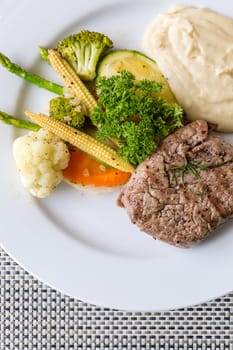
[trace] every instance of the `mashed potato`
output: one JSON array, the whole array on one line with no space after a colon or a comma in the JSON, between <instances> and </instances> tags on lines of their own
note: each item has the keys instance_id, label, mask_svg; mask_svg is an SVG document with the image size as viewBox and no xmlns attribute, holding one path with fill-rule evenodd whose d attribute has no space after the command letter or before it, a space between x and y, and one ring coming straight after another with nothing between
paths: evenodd
<instances>
[{"instance_id":1,"label":"mashed potato","mask_svg":"<svg viewBox=\"0 0 233 350\"><path fill-rule=\"evenodd\" d=\"M159 15L150 25L145 34L143 41L143 51L156 60L162 72L168 80L170 86L178 101L187 113L187 117L191 120L200 119L204 119L209 122L217 125L218 131L233 132L233 20L210 10L206 8L198 8L186 6L181 6L172 9L167 13Z\"/></svg>"}]
</instances>

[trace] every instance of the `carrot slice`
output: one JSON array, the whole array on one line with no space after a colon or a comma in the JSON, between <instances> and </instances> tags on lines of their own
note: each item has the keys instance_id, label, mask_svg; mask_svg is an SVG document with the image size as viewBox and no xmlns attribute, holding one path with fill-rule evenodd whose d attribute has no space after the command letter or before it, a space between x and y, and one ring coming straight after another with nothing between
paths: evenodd
<instances>
[{"instance_id":1,"label":"carrot slice","mask_svg":"<svg viewBox=\"0 0 233 350\"><path fill-rule=\"evenodd\" d=\"M104 186L109 187L121 185L127 182L131 175L131 173L121 171L104 165L91 158L84 152L76 148L70 148L70 160L67 168L63 172L65 179L75 184L87 185L100 186Z\"/></svg>"}]
</instances>

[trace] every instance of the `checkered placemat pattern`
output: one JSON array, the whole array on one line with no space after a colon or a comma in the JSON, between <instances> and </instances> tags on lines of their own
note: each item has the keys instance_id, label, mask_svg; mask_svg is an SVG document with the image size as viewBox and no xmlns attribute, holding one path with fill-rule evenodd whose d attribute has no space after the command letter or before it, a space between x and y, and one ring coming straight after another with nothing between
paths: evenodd
<instances>
[{"instance_id":1,"label":"checkered placemat pattern","mask_svg":"<svg viewBox=\"0 0 233 350\"><path fill-rule=\"evenodd\" d=\"M0 350L68 350L75 349L106 350L110 349L115 350L131 349L144 350L186 350L190 349L197 350L233 350L233 293L201 305L180 310L161 312L126 312L106 309L84 303L65 296L41 283L27 273L10 258L4 251L0 248Z\"/></svg>"}]
</instances>

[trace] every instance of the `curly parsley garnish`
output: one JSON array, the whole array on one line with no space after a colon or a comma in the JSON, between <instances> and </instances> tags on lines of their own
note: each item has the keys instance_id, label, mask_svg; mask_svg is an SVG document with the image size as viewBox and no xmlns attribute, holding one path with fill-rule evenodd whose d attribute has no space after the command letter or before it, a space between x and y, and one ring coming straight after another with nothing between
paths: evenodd
<instances>
[{"instance_id":1,"label":"curly parsley garnish","mask_svg":"<svg viewBox=\"0 0 233 350\"><path fill-rule=\"evenodd\" d=\"M121 71L123 72L109 78L103 77L97 78L96 84L98 99L98 104L91 114L91 118L94 124L98 126L97 137L102 140L109 138L113 138L117 139L119 146L119 154L127 161L136 166L155 151L160 140L169 134L175 129L183 126L183 109L177 104L168 104L159 94L163 87L162 84L154 81L144 80L136 82L134 77L129 71Z\"/></svg>"}]
</instances>

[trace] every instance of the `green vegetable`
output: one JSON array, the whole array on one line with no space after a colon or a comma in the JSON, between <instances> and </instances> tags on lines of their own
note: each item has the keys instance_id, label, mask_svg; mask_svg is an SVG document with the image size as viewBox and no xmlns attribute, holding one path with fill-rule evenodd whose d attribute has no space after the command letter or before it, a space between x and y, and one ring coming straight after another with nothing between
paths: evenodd
<instances>
[{"instance_id":1,"label":"green vegetable","mask_svg":"<svg viewBox=\"0 0 233 350\"><path fill-rule=\"evenodd\" d=\"M98 77L96 81L98 100L98 105L92 110L91 119L94 124L98 126L97 137L103 140L110 138L117 138L119 145L119 154L127 161L135 166L141 162L155 150L159 141L170 133L175 129L182 126L183 114L182 108L176 104L167 104L165 100L159 96L162 89L162 84L154 81L146 80L135 82L134 76L129 72L123 71L119 74L109 78L103 77Z\"/></svg>"},{"instance_id":2,"label":"green vegetable","mask_svg":"<svg viewBox=\"0 0 233 350\"><path fill-rule=\"evenodd\" d=\"M39 46L39 52L42 59L49 64L50 64L49 58L48 55L48 50L45 48L41 46Z\"/></svg>"},{"instance_id":3,"label":"green vegetable","mask_svg":"<svg viewBox=\"0 0 233 350\"><path fill-rule=\"evenodd\" d=\"M7 57L2 53L0 53L0 64L10 72L14 74L39 87L42 88L46 89L52 92L60 95L63 94L63 87L59 85L41 77L37 75L27 71L15 63L14 63Z\"/></svg>"},{"instance_id":4,"label":"green vegetable","mask_svg":"<svg viewBox=\"0 0 233 350\"><path fill-rule=\"evenodd\" d=\"M113 44L111 40L105 35L100 33L86 30L84 30L76 34L71 35L58 42L56 49L71 66L78 75L83 80L89 81L94 79L96 75L96 67L98 62L100 58L108 49L112 48Z\"/></svg>"},{"instance_id":5,"label":"green vegetable","mask_svg":"<svg viewBox=\"0 0 233 350\"><path fill-rule=\"evenodd\" d=\"M163 88L160 93L161 97L165 98L170 103L176 102L176 99L169 86L167 81L163 75L158 67L157 63L153 60L140 52L132 50L117 50L109 53L104 56L101 60L98 65L97 72L97 76L104 76L108 78L119 73L120 72L125 70L131 72L134 76L136 81L141 80L148 79L159 82L163 83Z\"/></svg>"},{"instance_id":6,"label":"green vegetable","mask_svg":"<svg viewBox=\"0 0 233 350\"><path fill-rule=\"evenodd\" d=\"M60 96L50 100L49 111L51 116L60 121L75 128L79 129L84 125L85 119L85 111L84 107L80 104L75 103L75 98L68 98L61 96Z\"/></svg>"},{"instance_id":7,"label":"green vegetable","mask_svg":"<svg viewBox=\"0 0 233 350\"><path fill-rule=\"evenodd\" d=\"M38 131L40 128L40 126L27 120L18 119L2 111L0 111L0 120L6 124L11 125L15 127L29 130L34 131Z\"/></svg>"}]
</instances>

